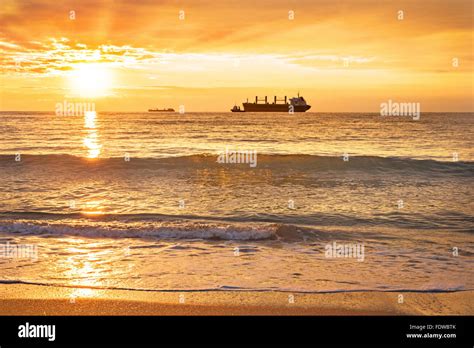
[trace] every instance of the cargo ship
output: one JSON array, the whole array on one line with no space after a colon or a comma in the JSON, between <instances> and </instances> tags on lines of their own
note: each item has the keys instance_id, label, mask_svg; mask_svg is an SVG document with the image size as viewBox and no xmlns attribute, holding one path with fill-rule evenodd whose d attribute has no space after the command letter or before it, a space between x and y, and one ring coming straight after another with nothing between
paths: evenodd
<instances>
[{"instance_id":1,"label":"cargo ship","mask_svg":"<svg viewBox=\"0 0 474 348\"><path fill-rule=\"evenodd\" d=\"M172 108L169 108L165 109L148 109L148 112L174 112L176 111Z\"/></svg>"},{"instance_id":2,"label":"cargo ship","mask_svg":"<svg viewBox=\"0 0 474 348\"><path fill-rule=\"evenodd\" d=\"M243 103L243 111L239 106L235 106L230 110L233 112L304 112L310 109L312 107L307 104L304 98L298 94L298 97L291 98L287 102L287 96L284 97L284 99L278 99L275 95L273 102L269 103L266 95L263 99L259 99L257 95L255 98L255 102L252 103L247 100L247 101Z\"/></svg>"}]
</instances>

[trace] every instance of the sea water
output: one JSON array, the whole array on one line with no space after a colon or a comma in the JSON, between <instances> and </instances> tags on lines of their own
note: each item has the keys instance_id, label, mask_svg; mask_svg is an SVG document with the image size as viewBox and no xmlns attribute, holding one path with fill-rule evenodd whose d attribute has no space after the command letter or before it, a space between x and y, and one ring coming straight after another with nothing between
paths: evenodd
<instances>
[{"instance_id":1,"label":"sea water","mask_svg":"<svg viewBox=\"0 0 474 348\"><path fill-rule=\"evenodd\" d=\"M1 112L0 120L0 281L4 283L27 283L82 287L160 290L276 290L314 292L368 290L394 291L401 290L434 291L474 289L474 213L472 201L474 188L474 115L457 113L422 113L419 120L405 117L385 117L375 114L169 113L124 113L90 112L80 116L64 116L43 112ZM250 153L255 155L255 165L229 160L233 154ZM21 252L33 248L36 255ZM227 161L218 160L225 152Z\"/></svg>"}]
</instances>

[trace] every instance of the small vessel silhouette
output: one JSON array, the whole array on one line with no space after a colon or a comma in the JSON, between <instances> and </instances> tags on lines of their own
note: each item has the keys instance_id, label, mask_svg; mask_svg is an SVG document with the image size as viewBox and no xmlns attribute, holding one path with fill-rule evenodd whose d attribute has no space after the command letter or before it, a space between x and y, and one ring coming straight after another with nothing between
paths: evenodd
<instances>
[{"instance_id":1,"label":"small vessel silhouette","mask_svg":"<svg viewBox=\"0 0 474 348\"><path fill-rule=\"evenodd\" d=\"M148 109L148 112L174 112L176 111L172 108L162 109L155 108L157 109Z\"/></svg>"},{"instance_id":2,"label":"small vessel silhouette","mask_svg":"<svg viewBox=\"0 0 474 348\"><path fill-rule=\"evenodd\" d=\"M230 110L233 112L245 112L244 110L240 109L240 106L234 105L234 107Z\"/></svg>"}]
</instances>

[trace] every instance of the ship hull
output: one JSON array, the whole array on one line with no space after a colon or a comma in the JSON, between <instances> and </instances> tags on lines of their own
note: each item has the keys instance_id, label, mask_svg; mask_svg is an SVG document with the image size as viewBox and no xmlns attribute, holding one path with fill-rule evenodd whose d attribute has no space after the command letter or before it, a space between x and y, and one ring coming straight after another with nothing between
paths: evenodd
<instances>
[{"instance_id":1,"label":"ship hull","mask_svg":"<svg viewBox=\"0 0 474 348\"><path fill-rule=\"evenodd\" d=\"M290 107L293 105L290 104L263 104L247 103L243 103L244 111L247 112L289 112L291 111ZM310 109L312 107L309 105L294 105L292 110L295 112L304 112Z\"/></svg>"}]
</instances>

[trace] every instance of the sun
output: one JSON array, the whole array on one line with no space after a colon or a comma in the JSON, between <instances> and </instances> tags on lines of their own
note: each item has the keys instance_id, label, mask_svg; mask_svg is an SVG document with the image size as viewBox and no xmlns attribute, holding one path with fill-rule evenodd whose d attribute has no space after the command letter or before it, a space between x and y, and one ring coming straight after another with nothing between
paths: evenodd
<instances>
[{"instance_id":1,"label":"sun","mask_svg":"<svg viewBox=\"0 0 474 348\"><path fill-rule=\"evenodd\" d=\"M87 98L102 97L108 95L110 92L112 84L112 75L109 69L103 64L95 63L93 64L80 64L76 65L69 75L69 82L71 91L76 95Z\"/></svg>"}]
</instances>

